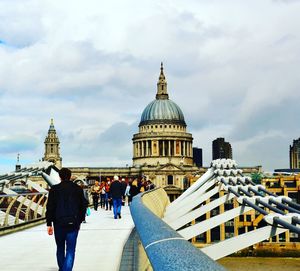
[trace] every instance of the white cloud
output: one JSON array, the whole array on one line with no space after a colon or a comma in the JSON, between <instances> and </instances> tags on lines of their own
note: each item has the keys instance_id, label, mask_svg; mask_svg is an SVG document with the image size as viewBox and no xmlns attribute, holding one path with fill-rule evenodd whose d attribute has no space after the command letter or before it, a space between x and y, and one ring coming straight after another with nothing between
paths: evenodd
<instances>
[{"instance_id":1,"label":"white cloud","mask_svg":"<svg viewBox=\"0 0 300 271\"><path fill-rule=\"evenodd\" d=\"M222 136L233 144L233 154L246 165L261 164L269 170L275 167L284 167L289 163L286 150L293 139L299 137L297 102L300 97L298 76L300 39L298 32L300 6L298 1L212 1L138 1L134 0L120 1L68 1L4 0L0 2L0 102L0 136L20 147L24 161L36 161L43 156L43 141L48 129L49 121L53 116L60 137L63 160L66 165L123 165L131 162L132 148L131 135L136 130L143 109L155 96L160 61L164 61L170 96L183 110L189 130L193 133L195 146L204 147L204 160L207 165L211 157L211 140ZM13 147L9 151L3 148L0 152L0 172L6 169L15 156ZM117 136L105 137L117 130L125 131L121 138ZM13 140L24 136L28 141Z\"/></svg>"}]
</instances>

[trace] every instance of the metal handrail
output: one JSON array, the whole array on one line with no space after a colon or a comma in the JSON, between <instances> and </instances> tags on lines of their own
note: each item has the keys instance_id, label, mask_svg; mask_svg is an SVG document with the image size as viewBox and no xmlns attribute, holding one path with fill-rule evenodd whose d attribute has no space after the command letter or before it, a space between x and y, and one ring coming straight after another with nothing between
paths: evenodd
<instances>
[{"instance_id":1,"label":"metal handrail","mask_svg":"<svg viewBox=\"0 0 300 271\"><path fill-rule=\"evenodd\" d=\"M33 195L48 194L48 192L32 192L30 193L26 193L10 194L6 194L0 195L0 198L5 197L13 197Z\"/></svg>"},{"instance_id":2,"label":"metal handrail","mask_svg":"<svg viewBox=\"0 0 300 271\"><path fill-rule=\"evenodd\" d=\"M225 270L225 269L187 241L167 224L157 216L147 207L143 204L142 197L147 193L155 193L155 190L151 190L134 197L130 208L132 216L136 229L149 260L154 270L175 271L189 270L194 271Z\"/></svg>"}]
</instances>

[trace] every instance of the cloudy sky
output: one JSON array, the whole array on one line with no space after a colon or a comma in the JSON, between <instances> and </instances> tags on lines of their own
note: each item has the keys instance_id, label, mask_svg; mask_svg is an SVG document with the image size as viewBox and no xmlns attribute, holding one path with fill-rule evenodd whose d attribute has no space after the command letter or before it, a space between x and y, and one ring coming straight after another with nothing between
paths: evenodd
<instances>
[{"instance_id":1,"label":"cloudy sky","mask_svg":"<svg viewBox=\"0 0 300 271\"><path fill-rule=\"evenodd\" d=\"M112 0L108 1L92 0L79 1L71 0L0 0L0 173L13 170L16 162L17 152L21 154L21 165L35 162L42 158L44 151L43 143L52 117L61 142L61 151L64 166L124 166L131 163L132 151L132 134L138 131L138 125L142 111L155 96L160 63L164 62L170 98L178 104L184 113L189 132L193 134L195 146L203 148L204 166L211 162L211 141L218 137L223 137L232 144L234 159L242 166L262 165L264 170L289 167L289 146L293 140L300 137L300 116L299 112L300 86L299 70L300 64L300 1L296 0L188 0L184 1L176 0Z\"/></svg>"}]
</instances>

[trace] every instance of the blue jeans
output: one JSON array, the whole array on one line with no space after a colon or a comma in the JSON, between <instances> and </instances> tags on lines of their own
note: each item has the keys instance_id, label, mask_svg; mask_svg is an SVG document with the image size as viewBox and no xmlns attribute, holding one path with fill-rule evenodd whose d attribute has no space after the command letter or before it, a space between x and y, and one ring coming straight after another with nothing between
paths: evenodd
<instances>
[{"instance_id":1,"label":"blue jeans","mask_svg":"<svg viewBox=\"0 0 300 271\"><path fill-rule=\"evenodd\" d=\"M111 195L108 193L106 193L105 196L105 206L107 211L109 206L109 210L111 210L111 203L110 198L111 200Z\"/></svg>"},{"instance_id":2,"label":"blue jeans","mask_svg":"<svg viewBox=\"0 0 300 271\"><path fill-rule=\"evenodd\" d=\"M106 195L104 194L100 194L100 207L103 208L105 207L105 199Z\"/></svg>"},{"instance_id":3,"label":"blue jeans","mask_svg":"<svg viewBox=\"0 0 300 271\"><path fill-rule=\"evenodd\" d=\"M79 230L80 229L70 229L58 226L54 226L55 242L56 240L57 250L56 255L59 268L59 271L71 271L73 267L75 255L75 251L77 238Z\"/></svg>"},{"instance_id":4,"label":"blue jeans","mask_svg":"<svg viewBox=\"0 0 300 271\"><path fill-rule=\"evenodd\" d=\"M119 215L121 214L122 198L113 198L113 206L114 218L117 218L118 213Z\"/></svg>"}]
</instances>

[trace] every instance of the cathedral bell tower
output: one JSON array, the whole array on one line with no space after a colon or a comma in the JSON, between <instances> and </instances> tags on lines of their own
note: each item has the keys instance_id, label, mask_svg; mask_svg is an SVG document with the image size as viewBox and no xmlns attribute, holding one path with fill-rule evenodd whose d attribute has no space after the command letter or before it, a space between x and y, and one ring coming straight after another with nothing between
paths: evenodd
<instances>
[{"instance_id":1,"label":"cathedral bell tower","mask_svg":"<svg viewBox=\"0 0 300 271\"><path fill-rule=\"evenodd\" d=\"M62 159L60 156L60 148L59 146L60 142L58 136L57 136L53 121L53 119L51 119L51 123L48 131L48 135L46 137L44 142L45 146L45 152L44 156L42 160L45 161L53 162L54 164L57 168L61 168L62 166Z\"/></svg>"}]
</instances>

